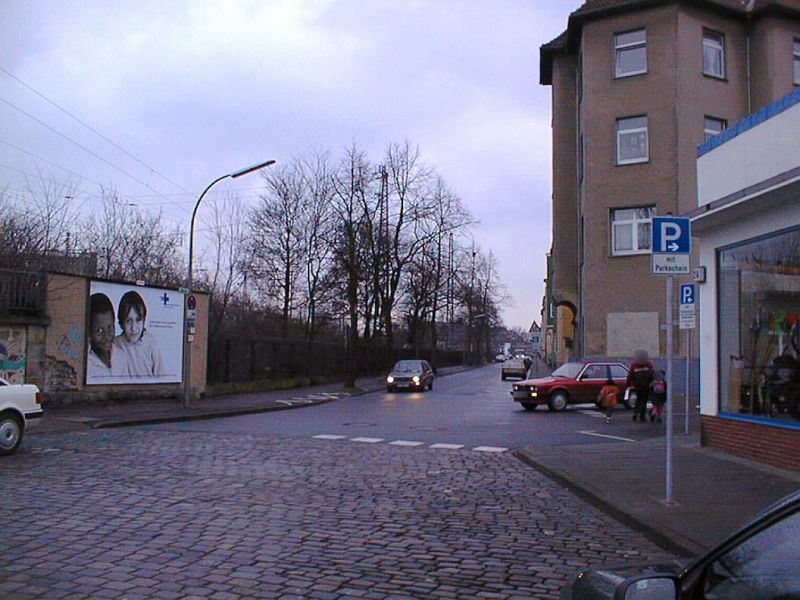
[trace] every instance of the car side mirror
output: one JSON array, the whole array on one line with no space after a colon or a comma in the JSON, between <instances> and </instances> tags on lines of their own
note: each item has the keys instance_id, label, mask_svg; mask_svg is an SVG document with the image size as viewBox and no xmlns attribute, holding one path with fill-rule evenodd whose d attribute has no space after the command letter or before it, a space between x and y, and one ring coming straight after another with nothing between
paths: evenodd
<instances>
[{"instance_id":1,"label":"car side mirror","mask_svg":"<svg viewBox=\"0 0 800 600\"><path fill-rule=\"evenodd\" d=\"M615 600L676 600L678 597L678 586L675 578L668 575L647 575L628 580L619 586L615 595Z\"/></svg>"}]
</instances>

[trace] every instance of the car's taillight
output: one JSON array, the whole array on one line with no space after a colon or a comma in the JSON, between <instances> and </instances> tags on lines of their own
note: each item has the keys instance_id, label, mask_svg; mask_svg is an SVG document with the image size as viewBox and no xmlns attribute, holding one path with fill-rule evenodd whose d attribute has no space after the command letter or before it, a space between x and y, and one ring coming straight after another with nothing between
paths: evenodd
<instances>
[{"instance_id":1,"label":"car's taillight","mask_svg":"<svg viewBox=\"0 0 800 600\"><path fill-rule=\"evenodd\" d=\"M43 402L43 394L40 392L36 392L35 395L35 401L36 403L41 405Z\"/></svg>"}]
</instances>

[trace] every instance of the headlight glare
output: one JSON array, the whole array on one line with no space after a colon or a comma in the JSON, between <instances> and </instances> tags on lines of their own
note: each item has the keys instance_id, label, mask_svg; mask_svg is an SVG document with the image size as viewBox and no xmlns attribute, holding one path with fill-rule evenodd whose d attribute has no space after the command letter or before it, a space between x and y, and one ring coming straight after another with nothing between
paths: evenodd
<instances>
[{"instance_id":1,"label":"headlight glare","mask_svg":"<svg viewBox=\"0 0 800 600\"><path fill-rule=\"evenodd\" d=\"M420 377L416 375L412 377L412 380L413 382L418 384L420 381Z\"/></svg>"},{"instance_id":2,"label":"headlight glare","mask_svg":"<svg viewBox=\"0 0 800 600\"><path fill-rule=\"evenodd\" d=\"M394 383L395 380L393 376L391 375L390 374L387 378L387 383L392 384L390 383Z\"/></svg>"}]
</instances>

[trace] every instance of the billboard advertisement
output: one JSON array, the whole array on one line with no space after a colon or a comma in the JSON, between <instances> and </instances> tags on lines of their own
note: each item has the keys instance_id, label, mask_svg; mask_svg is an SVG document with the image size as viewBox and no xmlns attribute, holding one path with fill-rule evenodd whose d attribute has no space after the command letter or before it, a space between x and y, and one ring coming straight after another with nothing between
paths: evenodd
<instances>
[{"instance_id":1,"label":"billboard advertisement","mask_svg":"<svg viewBox=\"0 0 800 600\"><path fill-rule=\"evenodd\" d=\"M184 326L183 313L184 295L173 290L95 281L90 282L89 314L87 320L86 385L176 383L182 382L182 362Z\"/></svg>"}]
</instances>

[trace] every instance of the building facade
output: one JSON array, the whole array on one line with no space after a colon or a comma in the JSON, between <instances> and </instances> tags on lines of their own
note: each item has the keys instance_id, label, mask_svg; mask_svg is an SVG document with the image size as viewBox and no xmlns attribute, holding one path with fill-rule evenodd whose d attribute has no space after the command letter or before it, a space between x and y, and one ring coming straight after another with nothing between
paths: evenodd
<instances>
[{"instance_id":1,"label":"building facade","mask_svg":"<svg viewBox=\"0 0 800 600\"><path fill-rule=\"evenodd\" d=\"M701 433L703 444L745 457L800 472L800 264L800 88L741 122L697 149L698 205L691 213L694 233L699 239L699 262L706 275L705 282L699 285L701 374Z\"/></svg>"},{"instance_id":2,"label":"building facade","mask_svg":"<svg viewBox=\"0 0 800 600\"><path fill-rule=\"evenodd\" d=\"M570 15L567 30L540 50L540 83L552 88L553 216L553 243L548 268L547 314L553 314L554 354L559 357L629 356L640 347L659 357L664 354L664 281L650 275L650 221L653 215L682 214L696 207L696 147L742 118L791 91L800 81L800 0L780 1L698 0L694 1L588 0Z\"/></svg>"}]
</instances>

